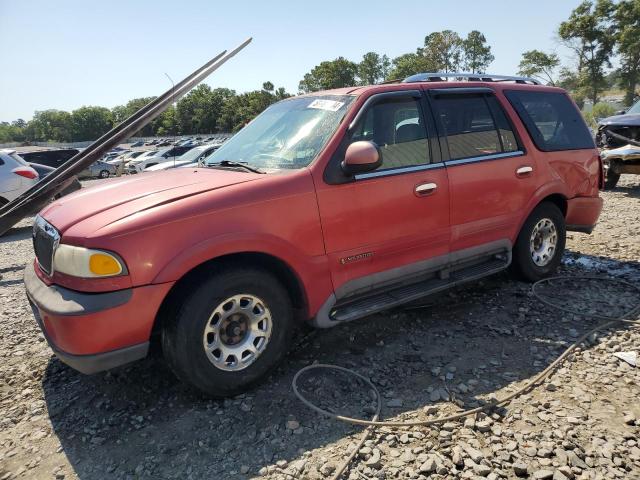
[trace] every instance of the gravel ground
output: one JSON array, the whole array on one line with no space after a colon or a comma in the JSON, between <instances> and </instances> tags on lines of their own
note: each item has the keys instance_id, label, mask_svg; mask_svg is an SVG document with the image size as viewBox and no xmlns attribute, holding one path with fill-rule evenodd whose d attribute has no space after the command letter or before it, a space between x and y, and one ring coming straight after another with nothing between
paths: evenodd
<instances>
[{"instance_id":1,"label":"gravel ground","mask_svg":"<svg viewBox=\"0 0 640 480\"><path fill-rule=\"evenodd\" d=\"M284 363L267 381L247 394L219 402L203 398L178 382L159 358L152 358L106 373L85 377L55 360L36 326L23 290L22 271L32 256L29 221L24 221L0 240L0 480L19 478L115 478L316 479L328 477L355 447L362 429L322 418L301 404L291 392L291 379L299 369L316 361L349 367L371 379L383 395L383 419L426 419L476 406L513 391L543 369L576 338L600 321L547 309L532 297L529 285L498 275L425 300L415 305L303 337ZM613 352L640 350L640 333L621 324L592 338L546 382L503 408L435 428L380 428L374 431L344 477L352 479L426 478L640 479L640 370L614 357ZM589 275L616 276L638 285L640 278L640 177L623 176L618 188L605 194L605 210L594 235L570 234L562 273L576 276L574 281L547 289L547 295L575 308L618 314L638 299L630 288L580 278ZM371 418L372 394L352 379L339 374L318 373L301 378L301 390L324 407L350 415Z\"/></svg>"}]
</instances>

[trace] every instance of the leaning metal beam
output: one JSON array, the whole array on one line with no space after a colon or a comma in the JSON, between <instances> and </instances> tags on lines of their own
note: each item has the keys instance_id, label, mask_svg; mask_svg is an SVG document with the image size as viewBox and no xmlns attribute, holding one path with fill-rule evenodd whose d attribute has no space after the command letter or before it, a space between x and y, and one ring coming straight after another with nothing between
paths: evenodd
<instances>
[{"instance_id":1,"label":"leaning metal beam","mask_svg":"<svg viewBox=\"0 0 640 480\"><path fill-rule=\"evenodd\" d=\"M172 103L178 100L194 87L249 44L253 39L249 38L227 54L226 50L222 52L167 91L143 107L120 124L105 134L84 150L70 159L49 175L12 201L0 208L0 236L24 217L34 213L42 208L55 195L66 187L72 180L75 175L93 163L114 147L144 127L159 115Z\"/></svg>"}]
</instances>

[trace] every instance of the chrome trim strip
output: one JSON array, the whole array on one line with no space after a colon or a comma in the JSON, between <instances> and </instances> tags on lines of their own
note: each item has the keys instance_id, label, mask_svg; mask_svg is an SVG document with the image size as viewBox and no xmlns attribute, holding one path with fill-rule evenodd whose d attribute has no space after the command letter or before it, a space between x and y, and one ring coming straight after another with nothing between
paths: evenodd
<instances>
[{"instance_id":1,"label":"chrome trim strip","mask_svg":"<svg viewBox=\"0 0 640 480\"><path fill-rule=\"evenodd\" d=\"M445 164L442 162L437 163L412 166L395 168L395 169L382 170L355 175L355 180L361 180L380 177L397 175L402 174L434 169L440 168L444 168Z\"/></svg>"},{"instance_id":2,"label":"chrome trim strip","mask_svg":"<svg viewBox=\"0 0 640 480\"><path fill-rule=\"evenodd\" d=\"M446 166L452 166L465 164L499 159L506 158L521 156L526 154L522 151L516 151L512 152L509 152L497 154L493 154L475 157L471 157L462 159L454 160L449 160L444 162Z\"/></svg>"}]
</instances>

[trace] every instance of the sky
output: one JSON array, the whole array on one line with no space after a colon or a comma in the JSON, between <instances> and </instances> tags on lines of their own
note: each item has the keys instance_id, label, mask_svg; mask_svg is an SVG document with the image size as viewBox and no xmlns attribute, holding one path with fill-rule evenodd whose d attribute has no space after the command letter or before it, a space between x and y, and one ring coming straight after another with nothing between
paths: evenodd
<instances>
[{"instance_id":1,"label":"sky","mask_svg":"<svg viewBox=\"0 0 640 480\"><path fill-rule=\"evenodd\" d=\"M341 56L358 62L364 53L373 51L393 57L416 50L430 32L451 29L463 36L475 28L485 34L496 58L487 71L496 74L515 74L522 52L532 49L556 52L569 64L569 52L558 44L556 30L578 4L580 0L459 0L349 1L344 0L300 1L274 1L128 0L89 1L85 0L0 0L0 121L29 120L36 110L57 109L70 111L83 105L116 106L134 98L161 94L172 85L164 73L177 82L225 48L229 50L251 35L253 42L205 81L213 88L226 87L240 92L259 89L266 80L295 94L302 76L320 62Z\"/></svg>"}]
</instances>

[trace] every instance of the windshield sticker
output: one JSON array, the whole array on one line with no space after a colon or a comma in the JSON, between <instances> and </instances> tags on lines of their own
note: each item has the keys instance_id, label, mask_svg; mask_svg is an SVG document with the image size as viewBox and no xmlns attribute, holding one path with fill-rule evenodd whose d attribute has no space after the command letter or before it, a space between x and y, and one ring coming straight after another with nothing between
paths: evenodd
<instances>
[{"instance_id":1,"label":"windshield sticker","mask_svg":"<svg viewBox=\"0 0 640 480\"><path fill-rule=\"evenodd\" d=\"M322 99L316 99L306 108L312 108L326 110L335 112L339 110L344 104L344 102Z\"/></svg>"}]
</instances>

